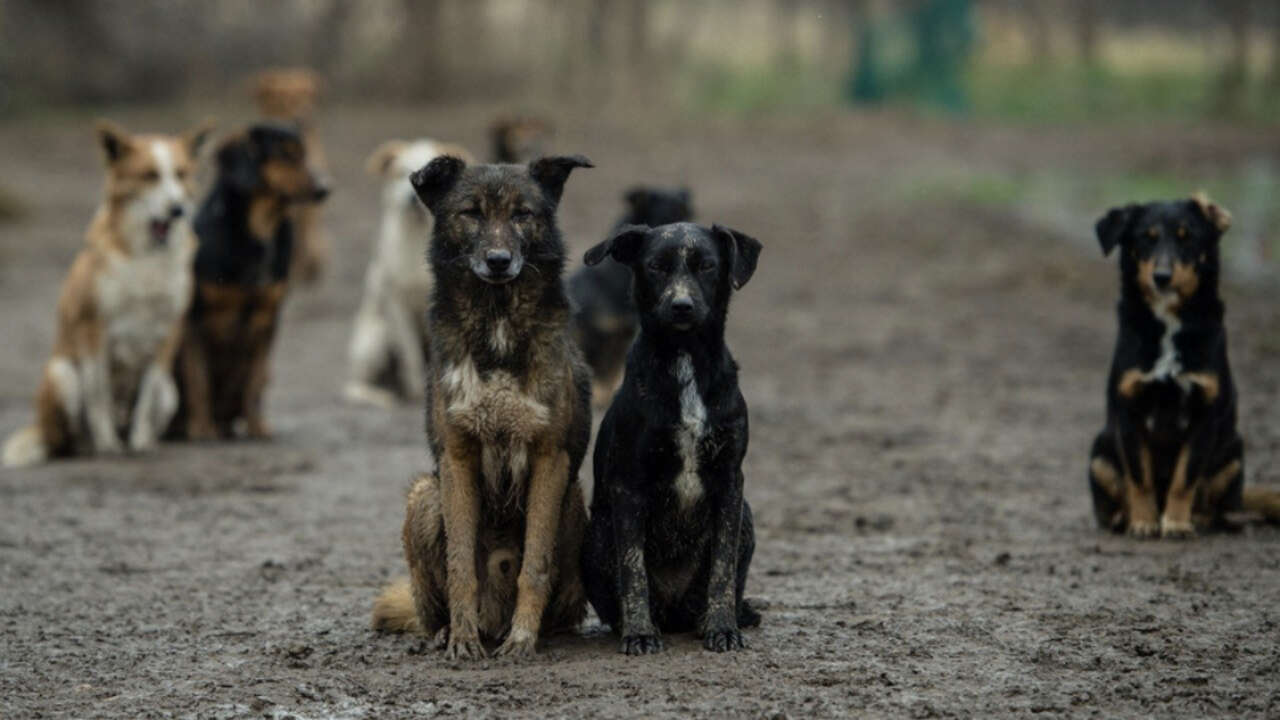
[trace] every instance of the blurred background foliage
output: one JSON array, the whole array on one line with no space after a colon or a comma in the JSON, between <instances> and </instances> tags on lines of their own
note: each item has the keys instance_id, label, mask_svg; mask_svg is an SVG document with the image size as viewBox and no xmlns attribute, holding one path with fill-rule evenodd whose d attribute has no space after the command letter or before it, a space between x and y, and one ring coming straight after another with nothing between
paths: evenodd
<instances>
[{"instance_id":1,"label":"blurred background foliage","mask_svg":"<svg viewBox=\"0 0 1280 720\"><path fill-rule=\"evenodd\" d=\"M331 99L421 101L580 97L602 102L661 101L681 109L744 112L833 108L846 104L901 105L1017 122L1073 123L1120 119L1183 120L1222 118L1270 124L1280 103L1280 3L1271 0L721 0L11 0L0 0L0 107L5 113L62 104L151 103L224 95L249 72L267 65L298 64L314 66L329 79Z\"/></svg>"}]
</instances>

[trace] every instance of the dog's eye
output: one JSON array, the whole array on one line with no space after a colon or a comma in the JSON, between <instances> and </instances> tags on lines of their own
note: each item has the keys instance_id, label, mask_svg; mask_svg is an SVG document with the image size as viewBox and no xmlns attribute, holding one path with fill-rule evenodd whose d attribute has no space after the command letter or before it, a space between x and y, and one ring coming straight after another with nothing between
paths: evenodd
<instances>
[{"instance_id":1,"label":"dog's eye","mask_svg":"<svg viewBox=\"0 0 1280 720\"><path fill-rule=\"evenodd\" d=\"M461 210L458 215L466 218L478 220L482 218L482 213L479 208L473 208L475 207Z\"/></svg>"},{"instance_id":2,"label":"dog's eye","mask_svg":"<svg viewBox=\"0 0 1280 720\"><path fill-rule=\"evenodd\" d=\"M512 214L512 220L518 222L527 221L533 217L532 211L526 208L521 207L514 210Z\"/></svg>"},{"instance_id":3,"label":"dog's eye","mask_svg":"<svg viewBox=\"0 0 1280 720\"><path fill-rule=\"evenodd\" d=\"M188 172L186 168L181 168L176 171L176 176L179 181L185 181L188 176Z\"/></svg>"},{"instance_id":4,"label":"dog's eye","mask_svg":"<svg viewBox=\"0 0 1280 720\"><path fill-rule=\"evenodd\" d=\"M647 266L650 271L661 274L666 272L666 269L663 263L657 260L649 262Z\"/></svg>"},{"instance_id":5,"label":"dog's eye","mask_svg":"<svg viewBox=\"0 0 1280 720\"><path fill-rule=\"evenodd\" d=\"M715 260L709 258L705 258L698 264L698 270L704 272L713 270L718 266Z\"/></svg>"},{"instance_id":6,"label":"dog's eye","mask_svg":"<svg viewBox=\"0 0 1280 720\"><path fill-rule=\"evenodd\" d=\"M160 176L158 171L153 169L144 172L142 176L145 181L150 182L158 181Z\"/></svg>"}]
</instances>

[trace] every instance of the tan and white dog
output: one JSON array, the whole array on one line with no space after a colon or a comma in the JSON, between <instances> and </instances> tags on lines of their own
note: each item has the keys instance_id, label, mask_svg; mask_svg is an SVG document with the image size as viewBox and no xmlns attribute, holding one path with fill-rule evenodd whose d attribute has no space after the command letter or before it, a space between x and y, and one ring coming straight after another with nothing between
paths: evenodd
<instances>
[{"instance_id":1,"label":"tan and white dog","mask_svg":"<svg viewBox=\"0 0 1280 720\"><path fill-rule=\"evenodd\" d=\"M191 260L195 244L190 222L195 158L210 129L205 125L182 136L133 135L116 125L102 120L96 130L106 163L105 195L87 231L87 244L73 262L60 291L54 347L37 392L35 424L10 436L2 452L5 466L27 465L66 455L145 450L153 446L179 404L171 369L183 318L192 292Z\"/></svg>"},{"instance_id":2,"label":"tan and white dog","mask_svg":"<svg viewBox=\"0 0 1280 720\"><path fill-rule=\"evenodd\" d=\"M469 152L458 146L426 139L411 141L391 140L378 147L367 161L367 172L384 180L382 217L378 237L366 275L364 295L355 319L350 349L351 374L344 393L349 400L387 407L422 399L425 383L426 322L431 276L425 257L434 222L409 183L409 175L440 155L450 155L473 162Z\"/></svg>"}]
</instances>

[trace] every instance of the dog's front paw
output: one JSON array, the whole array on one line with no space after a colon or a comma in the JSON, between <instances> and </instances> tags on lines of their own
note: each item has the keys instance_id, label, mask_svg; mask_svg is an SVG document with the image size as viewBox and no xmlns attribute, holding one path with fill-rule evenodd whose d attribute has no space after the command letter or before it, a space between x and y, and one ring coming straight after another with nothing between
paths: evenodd
<instances>
[{"instance_id":1,"label":"dog's front paw","mask_svg":"<svg viewBox=\"0 0 1280 720\"><path fill-rule=\"evenodd\" d=\"M1156 537L1160 534L1160 528L1158 524L1148 521L1130 520L1127 530L1127 534L1131 537L1139 539L1148 539Z\"/></svg>"},{"instance_id":2,"label":"dog's front paw","mask_svg":"<svg viewBox=\"0 0 1280 720\"><path fill-rule=\"evenodd\" d=\"M155 447L156 443L156 436L149 423L149 422L139 419L134 425L130 433L129 440L129 449L133 452L145 452Z\"/></svg>"},{"instance_id":3,"label":"dog's front paw","mask_svg":"<svg viewBox=\"0 0 1280 720\"><path fill-rule=\"evenodd\" d=\"M1178 521L1172 520L1167 517L1161 517L1160 530L1160 534L1162 538L1171 539L1190 539L1195 537L1197 533L1194 524L1188 521Z\"/></svg>"},{"instance_id":4,"label":"dog's front paw","mask_svg":"<svg viewBox=\"0 0 1280 720\"><path fill-rule=\"evenodd\" d=\"M506 639L497 651L498 656L518 658L530 657L535 655L537 635L525 629L519 628L513 628Z\"/></svg>"},{"instance_id":5,"label":"dog's front paw","mask_svg":"<svg viewBox=\"0 0 1280 720\"><path fill-rule=\"evenodd\" d=\"M488 656L477 635L472 634L468 637L462 637L459 633L451 632L445 648L445 657L450 660L480 660Z\"/></svg>"},{"instance_id":6,"label":"dog's front paw","mask_svg":"<svg viewBox=\"0 0 1280 720\"><path fill-rule=\"evenodd\" d=\"M704 633L703 642L705 649L716 652L744 649L746 645L741 633L737 628L722 628L724 629L711 630Z\"/></svg>"},{"instance_id":7,"label":"dog's front paw","mask_svg":"<svg viewBox=\"0 0 1280 720\"><path fill-rule=\"evenodd\" d=\"M95 438L93 447L95 454L104 455L118 455L124 453L124 446L114 434L108 435L105 434L101 437Z\"/></svg>"},{"instance_id":8,"label":"dog's front paw","mask_svg":"<svg viewBox=\"0 0 1280 720\"><path fill-rule=\"evenodd\" d=\"M251 439L258 440L269 440L272 435L271 429L267 422L261 418L250 418L246 424L246 436Z\"/></svg>"},{"instance_id":9,"label":"dog's front paw","mask_svg":"<svg viewBox=\"0 0 1280 720\"><path fill-rule=\"evenodd\" d=\"M655 654L663 651L663 644L659 635L655 634L629 635L622 638L620 652L629 655L640 655Z\"/></svg>"},{"instance_id":10,"label":"dog's front paw","mask_svg":"<svg viewBox=\"0 0 1280 720\"><path fill-rule=\"evenodd\" d=\"M430 647L435 650L442 651L446 649L449 643L450 631L447 625L438 630L432 638L430 642Z\"/></svg>"}]
</instances>

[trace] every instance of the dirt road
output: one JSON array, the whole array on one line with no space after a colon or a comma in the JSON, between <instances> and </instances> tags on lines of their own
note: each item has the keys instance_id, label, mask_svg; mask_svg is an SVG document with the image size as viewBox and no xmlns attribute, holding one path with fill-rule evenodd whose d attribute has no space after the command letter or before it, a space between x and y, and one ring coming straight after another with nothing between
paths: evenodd
<instances>
[{"instance_id":1,"label":"dirt road","mask_svg":"<svg viewBox=\"0 0 1280 720\"><path fill-rule=\"evenodd\" d=\"M549 642L533 661L450 664L412 638L373 635L366 624L378 585L403 571L398 536L408 478L427 465L419 409L385 412L348 406L339 399L348 335L377 217L378 188L360 170L365 153L388 137L426 135L461 141L483 153L483 125L497 108L347 109L332 111L323 128L338 187L327 213L338 256L324 287L289 299L267 403L277 436L273 443L167 447L143 458L74 461L0 475L0 713L1 717L819 717L1166 716L1275 717L1280 714L1280 531L1266 527L1186 543L1142 542L1101 535L1092 526L1085 485L1086 447L1102 421L1102 382L1113 338L1114 269L1087 245L1044 232L1005 212L968 206L942 194L913 192L941 168L981 167L998 172L1054 164L1107 174L1159 157L1188 175L1271 148L1264 134L1198 130L1028 131L951 127L896 117L836 117L803 121L673 121L635 130L620 117L565 113L556 146L589 155L599 167L570 178L560 215L576 258L610 225L622 190L635 181L689 183L702 219L736 226L765 242L760 270L734 302L729 335L753 417L746 490L756 512L758 548L747 590L767 608L746 652L716 656L681 636L658 658L625 658L598 625ZM3 179L32 206L30 219L0 229L0 432L28 422L30 394L49 347L57 286L99 194L100 172L86 117L54 117L0 125ZM1275 288L1225 289L1250 481L1280 486L1280 385ZM129 127L183 127L204 112L168 110L118 114Z\"/></svg>"}]
</instances>

